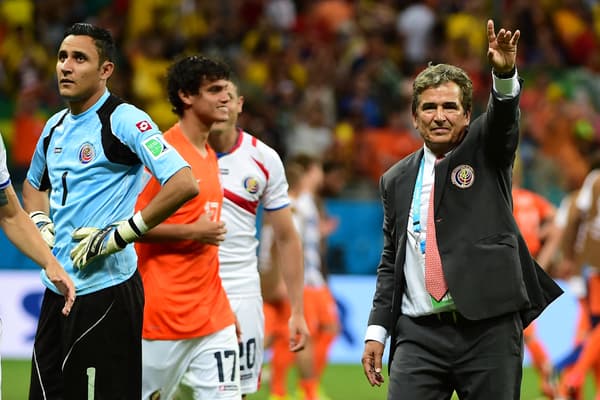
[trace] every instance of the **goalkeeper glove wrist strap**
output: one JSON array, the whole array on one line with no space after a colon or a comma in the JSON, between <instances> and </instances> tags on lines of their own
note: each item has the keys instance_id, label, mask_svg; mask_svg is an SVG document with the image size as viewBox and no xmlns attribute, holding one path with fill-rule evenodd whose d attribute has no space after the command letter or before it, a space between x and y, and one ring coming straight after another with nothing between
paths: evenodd
<instances>
[{"instance_id":1,"label":"goalkeeper glove wrist strap","mask_svg":"<svg viewBox=\"0 0 600 400\"><path fill-rule=\"evenodd\" d=\"M123 248L129 243L134 241L149 230L145 222L142 217L141 212L138 211L134 216L127 220L120 223L117 228L114 235L115 242L119 247Z\"/></svg>"},{"instance_id":2,"label":"goalkeeper glove wrist strap","mask_svg":"<svg viewBox=\"0 0 600 400\"><path fill-rule=\"evenodd\" d=\"M49 217L45 212L41 211L34 211L29 214L29 218L30 217L38 227L41 222L48 223L52 222Z\"/></svg>"}]
</instances>

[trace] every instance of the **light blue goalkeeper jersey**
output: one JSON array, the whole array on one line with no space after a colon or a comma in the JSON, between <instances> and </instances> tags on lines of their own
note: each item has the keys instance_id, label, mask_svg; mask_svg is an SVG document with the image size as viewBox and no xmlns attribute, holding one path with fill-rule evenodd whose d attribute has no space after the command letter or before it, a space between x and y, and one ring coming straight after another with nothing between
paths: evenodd
<instances>
[{"instance_id":1,"label":"light blue goalkeeper jersey","mask_svg":"<svg viewBox=\"0 0 600 400\"><path fill-rule=\"evenodd\" d=\"M137 257L133 246L129 245L122 251L96 259L80 271L73 267L69 254L76 244L71 235L75 229L81 227L93 227L102 228L114 222L130 218L133 214L136 199L142 187L144 164L162 184L180 169L189 166L165 140L156 125L146 113L112 95L107 91L96 104L82 114L73 115L66 109L52 116L46 124L36 147L27 177L32 186L40 190L50 189L50 216L55 225L55 245L53 252L75 283L78 295L88 294L121 283L133 275L137 266ZM48 288L59 293L42 270L42 281Z\"/></svg>"}]
</instances>

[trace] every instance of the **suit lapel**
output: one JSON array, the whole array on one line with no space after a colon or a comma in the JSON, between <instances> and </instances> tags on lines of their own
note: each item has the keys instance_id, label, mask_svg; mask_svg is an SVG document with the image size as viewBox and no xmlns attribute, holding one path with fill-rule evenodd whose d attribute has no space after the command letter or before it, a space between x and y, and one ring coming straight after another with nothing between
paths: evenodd
<instances>
[{"instance_id":1,"label":"suit lapel","mask_svg":"<svg viewBox=\"0 0 600 400\"><path fill-rule=\"evenodd\" d=\"M437 210L445 191L447 178L450 162L452 155L452 153L440 161L436 167L435 174L435 188L434 209Z\"/></svg>"},{"instance_id":2,"label":"suit lapel","mask_svg":"<svg viewBox=\"0 0 600 400\"><path fill-rule=\"evenodd\" d=\"M420 150L407 162L398 175L398 194L396 197L397 210L401 210L404 212L399 214L403 218L398 222L403 221L401 229L406 229L408 221L408 217L411 207L412 197L413 199L415 185L421 159L423 156L424 151Z\"/></svg>"}]
</instances>

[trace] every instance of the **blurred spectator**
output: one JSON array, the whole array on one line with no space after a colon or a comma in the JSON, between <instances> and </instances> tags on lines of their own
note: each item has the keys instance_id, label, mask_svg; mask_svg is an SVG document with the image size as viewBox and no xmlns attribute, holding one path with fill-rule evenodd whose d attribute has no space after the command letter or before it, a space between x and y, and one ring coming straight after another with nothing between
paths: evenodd
<instances>
[{"instance_id":1,"label":"blurred spectator","mask_svg":"<svg viewBox=\"0 0 600 400\"><path fill-rule=\"evenodd\" d=\"M31 28L23 25L18 25L11 30L4 39L0 47L0 58L6 74L6 86L9 91L17 92L25 87L35 85L41 80L48 79L48 75L45 74L49 60L46 52L42 46L38 44Z\"/></svg>"},{"instance_id":2,"label":"blurred spectator","mask_svg":"<svg viewBox=\"0 0 600 400\"><path fill-rule=\"evenodd\" d=\"M164 130L176 122L177 118L171 109L166 90L166 71L171 61L166 57L165 38L157 31L149 31L139 36L129 55L132 68L133 79L131 83L132 92L136 105L144 109L149 113L160 128Z\"/></svg>"},{"instance_id":3,"label":"blurred spectator","mask_svg":"<svg viewBox=\"0 0 600 400\"><path fill-rule=\"evenodd\" d=\"M0 5L0 122L9 137L11 128L22 123L11 119L21 94L37 87L38 96L25 115L49 114L63 105L55 93L53 56L66 28L74 22L89 21L108 28L125 53L120 54L119 67L110 86L114 93L147 109L161 126L171 125L172 117L163 89L164 64L181 54L199 52L222 58L233 66L251 105L240 120L285 157L287 142L311 143L310 135L316 133L305 118L316 118L317 114L298 117L298 110L319 101L322 128L329 131L310 150L327 151L347 169L350 190L343 190L346 196L360 196L372 190L357 183L365 176L371 182L375 172L364 175L364 167L353 165L355 158L364 162L366 150L357 155L355 144L365 139L364 129L381 129L402 106L405 88L410 86L410 78L430 61L456 64L467 70L474 82L474 117L487 103L491 80L480 51L486 40L481 20L493 16L521 29L520 75L525 77L522 104L523 133L522 148L528 158L524 184L558 203L568 188L581 183L587 155L600 145L600 2L589 0L540 1L516 0L485 2L474 0L379 0L246 0L221 0L217 2L198 0L3 0ZM292 133L296 125L307 133ZM9 152L9 160L21 159Z\"/></svg>"},{"instance_id":4,"label":"blurred spectator","mask_svg":"<svg viewBox=\"0 0 600 400\"><path fill-rule=\"evenodd\" d=\"M402 88L403 76L399 66L400 62L394 59L391 51L391 47L385 43L391 41L385 37L391 33L378 29L374 28L364 32L364 48L360 55L355 58L351 66L351 72L352 76L364 73L369 81L369 92L373 97L379 106L381 114L385 114L388 112L397 108L402 95ZM373 116L374 119L370 120L369 125L374 126L381 126L383 115Z\"/></svg>"},{"instance_id":5,"label":"blurred spectator","mask_svg":"<svg viewBox=\"0 0 600 400\"><path fill-rule=\"evenodd\" d=\"M589 58L593 53L598 51L598 42L591 24L591 13L589 8L580 0L564 0L559 8L552 13L552 20L556 29L561 46L563 47L567 62L571 65L579 65L586 64Z\"/></svg>"},{"instance_id":6,"label":"blurred spectator","mask_svg":"<svg viewBox=\"0 0 600 400\"><path fill-rule=\"evenodd\" d=\"M433 44L433 38L432 36L436 22L436 17L435 10L438 0L428 0L424 1L413 1L403 10L397 16L396 28L399 35L404 44L405 52L404 63L409 73L413 74L417 66L423 67L431 57L431 51Z\"/></svg>"},{"instance_id":7,"label":"blurred spectator","mask_svg":"<svg viewBox=\"0 0 600 400\"><path fill-rule=\"evenodd\" d=\"M271 25L279 30L288 32L292 30L296 23L296 19L297 15L296 10L296 6L292 0L268 0L265 9L265 15L269 20Z\"/></svg>"},{"instance_id":8,"label":"blurred spectator","mask_svg":"<svg viewBox=\"0 0 600 400\"><path fill-rule=\"evenodd\" d=\"M423 145L422 139L413 134L414 129L409 124L410 119L404 116L411 113L406 111L409 107L408 105L404 110L394 111L390 112L387 123L384 127L367 129L356 137L355 152L355 172L360 176L365 176L369 178L374 186L376 185L384 172L394 164Z\"/></svg>"},{"instance_id":9,"label":"blurred spectator","mask_svg":"<svg viewBox=\"0 0 600 400\"><path fill-rule=\"evenodd\" d=\"M45 124L47 116L40 113L38 100L40 92L33 87L22 90L18 97L14 116L12 120L12 130L13 134L10 142L11 148L11 153L12 171L11 176L16 187L20 187L25 178L37 142Z\"/></svg>"},{"instance_id":10,"label":"blurred spectator","mask_svg":"<svg viewBox=\"0 0 600 400\"><path fill-rule=\"evenodd\" d=\"M319 52L307 66L307 82L302 93L302 103L309 103L319 101L322 106L322 110L324 117L324 122L327 126L331 127L335 126L337 117L336 95L334 83L335 79L335 61L324 52Z\"/></svg>"},{"instance_id":11,"label":"blurred spectator","mask_svg":"<svg viewBox=\"0 0 600 400\"><path fill-rule=\"evenodd\" d=\"M331 128L326 125L325 116L323 109L323 104L317 99L306 103L300 111L292 128L291 132L286 141L287 149L287 157L292 157L300 154L304 154L319 159L323 159L326 153L334 143L333 132Z\"/></svg>"},{"instance_id":12,"label":"blurred spectator","mask_svg":"<svg viewBox=\"0 0 600 400\"><path fill-rule=\"evenodd\" d=\"M308 13L308 24L310 28L318 33L318 37L325 41L329 41L339 32L350 29L354 23L354 10L352 2L348 0L319 0L315 1L309 1L313 4Z\"/></svg>"},{"instance_id":13,"label":"blurred spectator","mask_svg":"<svg viewBox=\"0 0 600 400\"><path fill-rule=\"evenodd\" d=\"M354 75L351 80L349 91L342 95L339 103L340 117L347 117L355 113L361 115L364 121L365 126L370 127L380 127L383 123L383 117L381 107L372 93L372 89L370 77L368 71L361 71Z\"/></svg>"}]
</instances>

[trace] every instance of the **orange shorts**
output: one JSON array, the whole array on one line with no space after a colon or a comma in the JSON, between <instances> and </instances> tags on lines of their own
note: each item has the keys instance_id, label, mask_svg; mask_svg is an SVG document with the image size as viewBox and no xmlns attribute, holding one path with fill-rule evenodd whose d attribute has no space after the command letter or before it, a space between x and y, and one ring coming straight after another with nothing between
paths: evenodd
<instances>
[{"instance_id":1,"label":"orange shorts","mask_svg":"<svg viewBox=\"0 0 600 400\"><path fill-rule=\"evenodd\" d=\"M337 305L333 296L327 286L323 286L319 287L304 287L304 294L305 318L311 334L319 331L324 326L337 326L339 321Z\"/></svg>"},{"instance_id":2,"label":"orange shorts","mask_svg":"<svg viewBox=\"0 0 600 400\"><path fill-rule=\"evenodd\" d=\"M536 339L536 331L535 324L536 323L532 322L525 328L523 333L524 335L524 339L526 342L532 340Z\"/></svg>"},{"instance_id":3,"label":"orange shorts","mask_svg":"<svg viewBox=\"0 0 600 400\"><path fill-rule=\"evenodd\" d=\"M265 319L265 337L276 337L284 335L285 338L289 333L288 323L291 313L291 307L288 300L284 300L272 303L263 302L263 307Z\"/></svg>"},{"instance_id":4,"label":"orange shorts","mask_svg":"<svg viewBox=\"0 0 600 400\"><path fill-rule=\"evenodd\" d=\"M593 273L589 275L587 282L589 311L592 316L600 316L600 273Z\"/></svg>"}]
</instances>

